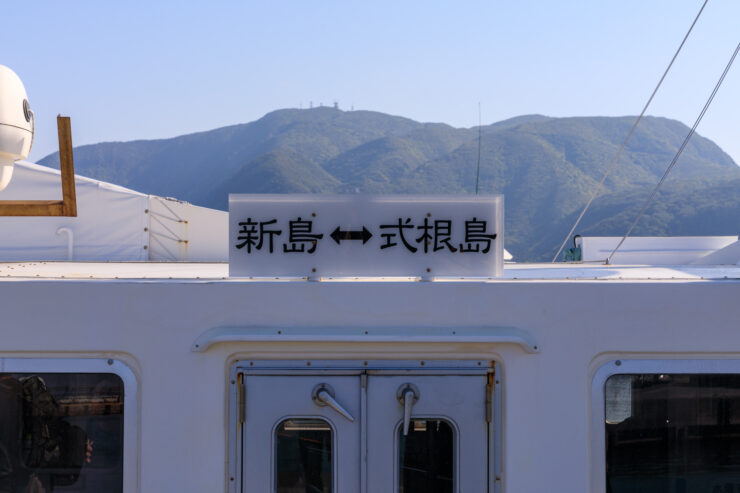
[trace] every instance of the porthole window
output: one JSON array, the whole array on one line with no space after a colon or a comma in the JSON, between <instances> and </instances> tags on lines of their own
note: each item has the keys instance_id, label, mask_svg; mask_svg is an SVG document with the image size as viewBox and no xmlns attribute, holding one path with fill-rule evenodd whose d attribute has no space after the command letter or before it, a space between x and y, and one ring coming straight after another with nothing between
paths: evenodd
<instances>
[{"instance_id":1,"label":"porthole window","mask_svg":"<svg viewBox=\"0 0 740 493\"><path fill-rule=\"evenodd\" d=\"M404 435L402 427L398 430L399 483L398 488L398 493L453 493L455 484L454 471L454 431L451 425L446 421L437 419L411 419L408 434Z\"/></svg>"},{"instance_id":2,"label":"porthole window","mask_svg":"<svg viewBox=\"0 0 740 493\"><path fill-rule=\"evenodd\" d=\"M275 473L276 493L333 493L333 435L331 426L323 419L296 419L283 420L275 430Z\"/></svg>"}]
</instances>

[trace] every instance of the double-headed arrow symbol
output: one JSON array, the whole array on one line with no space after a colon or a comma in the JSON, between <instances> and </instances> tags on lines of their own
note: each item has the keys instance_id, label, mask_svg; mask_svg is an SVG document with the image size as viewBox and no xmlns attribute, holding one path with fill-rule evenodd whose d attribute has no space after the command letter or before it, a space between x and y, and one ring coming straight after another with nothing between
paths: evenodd
<instances>
[{"instance_id":1,"label":"double-headed arrow symbol","mask_svg":"<svg viewBox=\"0 0 740 493\"><path fill-rule=\"evenodd\" d=\"M363 225L362 231L341 231L339 225L330 235L333 240L338 244L340 244L341 240L362 240L363 245L373 236Z\"/></svg>"}]
</instances>

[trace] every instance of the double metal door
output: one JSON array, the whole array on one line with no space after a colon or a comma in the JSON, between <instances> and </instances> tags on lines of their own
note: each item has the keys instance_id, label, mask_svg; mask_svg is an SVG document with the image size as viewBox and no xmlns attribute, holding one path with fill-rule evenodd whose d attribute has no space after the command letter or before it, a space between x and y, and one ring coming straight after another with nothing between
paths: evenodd
<instances>
[{"instance_id":1,"label":"double metal door","mask_svg":"<svg viewBox=\"0 0 740 493\"><path fill-rule=\"evenodd\" d=\"M487 371L457 371L385 369L356 371L326 369L290 373L266 370L242 373L241 475L240 490L246 493L346 493L453 493L489 491L492 379Z\"/></svg>"}]
</instances>

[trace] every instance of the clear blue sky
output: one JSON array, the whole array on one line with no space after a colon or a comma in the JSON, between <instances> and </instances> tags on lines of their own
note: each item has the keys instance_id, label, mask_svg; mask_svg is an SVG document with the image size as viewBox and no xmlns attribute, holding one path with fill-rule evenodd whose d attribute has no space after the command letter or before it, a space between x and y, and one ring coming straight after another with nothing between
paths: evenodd
<instances>
[{"instance_id":1,"label":"clear blue sky","mask_svg":"<svg viewBox=\"0 0 740 493\"><path fill-rule=\"evenodd\" d=\"M3 27L0 31L0 63L14 69L23 79L39 123L32 160L56 150L55 116L59 113L72 116L75 145L109 141L162 138L254 120L275 109L339 102L340 108L376 110L420 120L469 127L478 123L478 101L482 104L484 124L523 114L539 113L551 116L638 114L701 5L701 0L423 1L186 1L48 1L3 0ZM677 119L691 126L740 38L740 0L711 0L649 113ZM740 59L731 71L699 129L740 162Z\"/></svg>"}]
</instances>

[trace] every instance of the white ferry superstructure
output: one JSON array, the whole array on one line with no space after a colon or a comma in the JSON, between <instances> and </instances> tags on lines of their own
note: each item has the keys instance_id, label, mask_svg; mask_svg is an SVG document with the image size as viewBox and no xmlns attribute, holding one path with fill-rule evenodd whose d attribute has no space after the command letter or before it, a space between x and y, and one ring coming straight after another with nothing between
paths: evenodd
<instances>
[{"instance_id":1,"label":"white ferry superstructure","mask_svg":"<svg viewBox=\"0 0 740 493\"><path fill-rule=\"evenodd\" d=\"M225 263L67 262L1 263L0 268L3 329L0 372L17 375L117 375L123 388L101 396L120 400L120 436L104 443L113 433L94 433L93 461L81 468L77 482L52 491L197 492L417 491L494 492L550 491L585 492L630 491L623 485L650 485L652 491L713 491L737 483L734 430L740 420L740 265L631 266L627 265L507 265L503 278L421 281L414 279L257 280L229 278ZM108 455L103 466L94 464L99 447ZM60 378L56 385L73 395L75 391ZM627 424L642 420L650 424L630 430Z\"/></svg>"}]
</instances>

